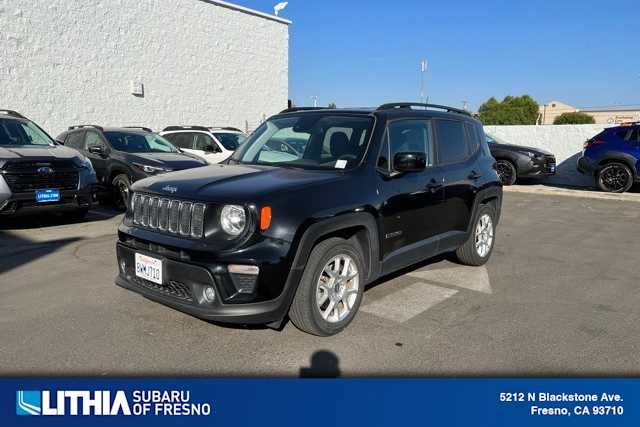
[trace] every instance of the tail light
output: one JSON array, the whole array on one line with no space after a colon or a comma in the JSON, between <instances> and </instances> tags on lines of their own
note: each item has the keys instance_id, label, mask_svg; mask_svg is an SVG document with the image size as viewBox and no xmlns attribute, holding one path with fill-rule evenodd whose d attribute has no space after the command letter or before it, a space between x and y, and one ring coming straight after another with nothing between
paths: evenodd
<instances>
[{"instance_id":1,"label":"tail light","mask_svg":"<svg viewBox=\"0 0 640 427\"><path fill-rule=\"evenodd\" d=\"M605 142L605 141L597 139L590 139L592 140L587 140L584 145L584 149L586 149L590 148L595 145L604 144Z\"/></svg>"}]
</instances>

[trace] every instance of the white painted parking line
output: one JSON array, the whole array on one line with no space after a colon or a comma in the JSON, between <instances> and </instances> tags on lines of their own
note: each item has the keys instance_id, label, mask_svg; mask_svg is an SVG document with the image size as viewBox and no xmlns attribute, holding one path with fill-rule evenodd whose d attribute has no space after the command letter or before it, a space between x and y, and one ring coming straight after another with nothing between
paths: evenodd
<instances>
[{"instance_id":1,"label":"white painted parking line","mask_svg":"<svg viewBox=\"0 0 640 427\"><path fill-rule=\"evenodd\" d=\"M459 267L430 270L420 270L408 273L408 276L426 281L432 283L461 288L483 293L491 294L492 290L487 269L484 267Z\"/></svg>"},{"instance_id":2,"label":"white painted parking line","mask_svg":"<svg viewBox=\"0 0 640 427\"><path fill-rule=\"evenodd\" d=\"M459 291L418 282L403 288L382 298L363 305L360 310L399 323L403 323L436 305L455 295Z\"/></svg>"}]
</instances>

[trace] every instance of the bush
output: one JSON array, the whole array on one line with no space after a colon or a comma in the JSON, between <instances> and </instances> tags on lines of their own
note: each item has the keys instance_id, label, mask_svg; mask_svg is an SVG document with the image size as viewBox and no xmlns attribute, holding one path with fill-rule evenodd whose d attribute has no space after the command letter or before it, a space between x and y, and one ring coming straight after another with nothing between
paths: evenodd
<instances>
[{"instance_id":1,"label":"bush","mask_svg":"<svg viewBox=\"0 0 640 427\"><path fill-rule=\"evenodd\" d=\"M590 115L585 113L577 112L572 112L568 113L564 113L554 119L554 125L577 124L595 124L594 118Z\"/></svg>"}]
</instances>

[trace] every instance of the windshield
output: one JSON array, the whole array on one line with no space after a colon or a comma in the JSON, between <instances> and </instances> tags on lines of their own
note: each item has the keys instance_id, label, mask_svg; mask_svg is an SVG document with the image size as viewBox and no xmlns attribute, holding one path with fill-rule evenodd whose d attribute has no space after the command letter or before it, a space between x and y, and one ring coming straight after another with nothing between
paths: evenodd
<instances>
[{"instance_id":1,"label":"windshield","mask_svg":"<svg viewBox=\"0 0 640 427\"><path fill-rule=\"evenodd\" d=\"M115 150L130 153L177 153L180 151L167 140L159 135L149 133L145 134L141 133L117 132L109 131L104 133L107 140Z\"/></svg>"},{"instance_id":2,"label":"windshield","mask_svg":"<svg viewBox=\"0 0 640 427\"><path fill-rule=\"evenodd\" d=\"M340 115L313 114L307 113L301 115L271 119L260 126L232 157L233 161L243 164L254 164L297 167L307 169L349 169L358 165L365 153L374 122L372 117Z\"/></svg>"},{"instance_id":3,"label":"windshield","mask_svg":"<svg viewBox=\"0 0 640 427\"><path fill-rule=\"evenodd\" d=\"M1 118L0 121L0 146L7 146L16 145L23 146L27 145L50 146L54 145L53 140L44 132L31 122L18 120Z\"/></svg>"},{"instance_id":4,"label":"windshield","mask_svg":"<svg viewBox=\"0 0 640 427\"><path fill-rule=\"evenodd\" d=\"M238 149L240 145L242 145L247 139L246 135L235 133L214 133L214 135L218 140L227 150L234 151Z\"/></svg>"}]
</instances>

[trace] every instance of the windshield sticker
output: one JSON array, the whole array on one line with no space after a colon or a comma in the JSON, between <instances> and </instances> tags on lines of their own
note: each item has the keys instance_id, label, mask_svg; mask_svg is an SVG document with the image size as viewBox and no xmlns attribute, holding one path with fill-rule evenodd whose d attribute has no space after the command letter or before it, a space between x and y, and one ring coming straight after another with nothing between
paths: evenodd
<instances>
[{"instance_id":1,"label":"windshield sticker","mask_svg":"<svg viewBox=\"0 0 640 427\"><path fill-rule=\"evenodd\" d=\"M336 169L345 169L347 165L347 160L337 160L335 166Z\"/></svg>"}]
</instances>

